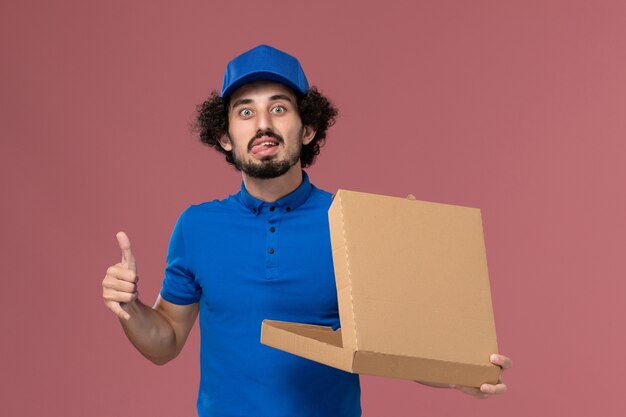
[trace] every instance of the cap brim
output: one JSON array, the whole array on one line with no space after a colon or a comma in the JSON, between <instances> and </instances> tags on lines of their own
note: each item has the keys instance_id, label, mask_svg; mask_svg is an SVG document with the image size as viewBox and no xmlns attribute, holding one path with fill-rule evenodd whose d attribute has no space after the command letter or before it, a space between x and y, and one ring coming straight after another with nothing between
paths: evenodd
<instances>
[{"instance_id":1,"label":"cap brim","mask_svg":"<svg viewBox=\"0 0 626 417\"><path fill-rule=\"evenodd\" d=\"M305 95L307 91L303 91L296 85L288 79L280 74L266 71L257 71L255 72L251 72L243 75L229 85L226 89L221 92L221 97L226 97L232 94L232 93L243 85L258 81L273 81L287 86L293 90L298 95Z\"/></svg>"}]
</instances>

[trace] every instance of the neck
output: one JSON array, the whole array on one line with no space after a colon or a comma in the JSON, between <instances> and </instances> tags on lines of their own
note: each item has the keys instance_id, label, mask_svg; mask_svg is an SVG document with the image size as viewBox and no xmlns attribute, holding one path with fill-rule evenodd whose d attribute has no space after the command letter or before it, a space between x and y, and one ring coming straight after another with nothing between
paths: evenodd
<instances>
[{"instance_id":1,"label":"neck","mask_svg":"<svg viewBox=\"0 0 626 417\"><path fill-rule=\"evenodd\" d=\"M291 167L288 172L279 177L268 179L262 179L250 177L243 173L242 174L244 184L249 194L256 198L266 202L274 202L294 191L301 183L303 178L301 164L299 163Z\"/></svg>"}]
</instances>

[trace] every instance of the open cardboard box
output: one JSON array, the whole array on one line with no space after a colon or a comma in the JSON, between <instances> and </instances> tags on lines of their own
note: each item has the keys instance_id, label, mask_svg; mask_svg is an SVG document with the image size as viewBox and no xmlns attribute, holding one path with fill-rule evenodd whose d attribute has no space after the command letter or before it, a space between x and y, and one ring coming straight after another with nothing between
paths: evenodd
<instances>
[{"instance_id":1,"label":"open cardboard box","mask_svg":"<svg viewBox=\"0 0 626 417\"><path fill-rule=\"evenodd\" d=\"M305 324L263 320L261 343L349 372L407 379L433 383L453 384L478 387L483 383L497 383L501 368L489 362L490 353L498 353L480 209L340 190L335 196L329 211L330 230L338 298L341 329Z\"/></svg>"}]
</instances>

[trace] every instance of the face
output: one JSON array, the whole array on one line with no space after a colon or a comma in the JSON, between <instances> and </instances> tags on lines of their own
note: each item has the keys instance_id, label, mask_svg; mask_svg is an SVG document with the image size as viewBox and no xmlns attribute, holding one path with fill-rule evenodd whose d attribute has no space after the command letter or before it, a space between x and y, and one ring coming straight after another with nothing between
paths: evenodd
<instances>
[{"instance_id":1,"label":"face","mask_svg":"<svg viewBox=\"0 0 626 417\"><path fill-rule=\"evenodd\" d=\"M292 90L282 84L262 81L242 86L231 95L229 107L229 129L228 136L221 139L220 144L226 151L232 151L236 167L250 177L265 179L279 177L292 169L300 169L300 154L302 146L311 142L316 132L310 127L302 125L297 106L296 97Z\"/></svg>"}]
</instances>

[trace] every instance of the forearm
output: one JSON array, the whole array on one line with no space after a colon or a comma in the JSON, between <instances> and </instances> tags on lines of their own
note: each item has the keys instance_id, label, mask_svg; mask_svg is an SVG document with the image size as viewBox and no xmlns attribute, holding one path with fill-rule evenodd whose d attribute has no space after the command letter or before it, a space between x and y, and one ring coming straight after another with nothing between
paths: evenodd
<instances>
[{"instance_id":1,"label":"forearm","mask_svg":"<svg viewBox=\"0 0 626 417\"><path fill-rule=\"evenodd\" d=\"M128 338L142 355L157 365L161 365L166 363L175 357L178 353L176 338L176 334L173 328L166 318L159 312L155 309L147 306L137 299L136 300L123 306L124 310L129 313L131 318L128 320L121 319L120 321L125 332Z\"/></svg>"}]
</instances>

